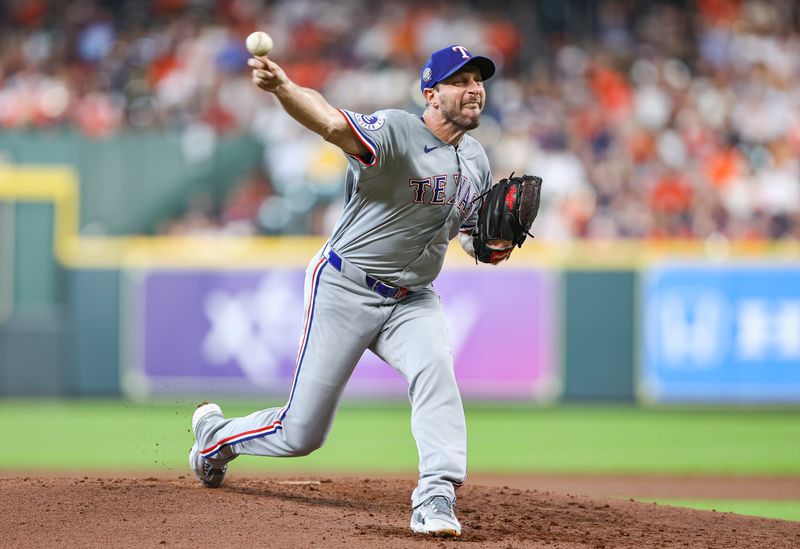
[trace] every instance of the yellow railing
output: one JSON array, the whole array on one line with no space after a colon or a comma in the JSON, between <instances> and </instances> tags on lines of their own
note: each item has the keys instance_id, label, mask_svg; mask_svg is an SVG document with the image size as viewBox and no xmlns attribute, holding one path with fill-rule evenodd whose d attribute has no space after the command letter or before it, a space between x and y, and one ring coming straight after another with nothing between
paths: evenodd
<instances>
[{"instance_id":1,"label":"yellow railing","mask_svg":"<svg viewBox=\"0 0 800 549\"><path fill-rule=\"evenodd\" d=\"M117 237L81 236L79 232L80 207L78 176L70 167L18 166L0 166L0 201L53 202L55 214L53 242L55 256L60 263L69 268L102 269L167 268L198 268L229 269L304 266L313 254L325 242L323 237L198 237L135 236ZM555 268L612 270L621 269L637 269L667 257L715 262L757 260L783 263L800 261L800 245L795 241L778 242L762 241L729 241L722 239L637 241L631 240L547 242L537 239L525 243L523 248L515 251L512 259L498 268L537 266ZM467 266L475 262L465 254L457 251L448 254L446 266Z\"/></svg>"}]
</instances>

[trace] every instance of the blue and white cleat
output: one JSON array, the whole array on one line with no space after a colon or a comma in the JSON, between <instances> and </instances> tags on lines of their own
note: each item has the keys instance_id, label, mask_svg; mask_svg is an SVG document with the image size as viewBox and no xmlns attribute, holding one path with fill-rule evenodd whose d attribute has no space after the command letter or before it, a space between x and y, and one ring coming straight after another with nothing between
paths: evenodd
<instances>
[{"instance_id":1,"label":"blue and white cleat","mask_svg":"<svg viewBox=\"0 0 800 549\"><path fill-rule=\"evenodd\" d=\"M227 461L218 459L206 459L201 456L197 441L195 441L189 453L189 465L196 478L205 486L211 488L216 488L222 485L225 479L227 468ZM217 416L222 419L223 415L219 405L212 403L204 402L199 405L192 416L192 430L196 440L198 426L203 421L213 416Z\"/></svg>"},{"instance_id":2,"label":"blue and white cleat","mask_svg":"<svg viewBox=\"0 0 800 549\"><path fill-rule=\"evenodd\" d=\"M445 537L461 537L461 525L455 515L454 508L454 504L446 496L432 496L413 510L410 526L414 532L419 533Z\"/></svg>"}]
</instances>

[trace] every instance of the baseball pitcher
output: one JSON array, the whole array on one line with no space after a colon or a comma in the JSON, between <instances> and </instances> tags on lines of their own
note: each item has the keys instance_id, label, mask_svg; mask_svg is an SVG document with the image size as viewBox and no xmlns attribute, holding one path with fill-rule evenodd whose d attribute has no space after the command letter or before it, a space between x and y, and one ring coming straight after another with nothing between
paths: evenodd
<instances>
[{"instance_id":1,"label":"baseball pitcher","mask_svg":"<svg viewBox=\"0 0 800 549\"><path fill-rule=\"evenodd\" d=\"M465 417L455 377L445 318L432 283L441 270L449 241L457 236L466 252L485 264L506 260L514 247L521 245L537 212L541 180L528 176L507 178L494 187L484 148L466 132L478 127L486 98L484 82L496 72L491 59L473 55L464 47L455 45L433 52L420 73L420 88L427 104L422 117L399 110L382 110L368 115L332 107L317 91L297 86L274 61L262 56L249 59L253 81L259 88L274 95L286 112L307 128L342 149L349 162L345 180L345 206L329 240L308 264L305 288L305 318L291 391L284 407L261 410L241 418L225 418L217 404L204 403L193 413L192 426L196 441L188 456L193 473L205 486L216 487L223 483L228 463L240 454L267 456L303 456L319 448L326 440L343 390L359 358L368 348L398 371L408 381L412 430L419 452L419 481L412 495L411 530L425 534L461 536L461 526L455 515L455 490L464 483L467 472Z\"/></svg>"}]
</instances>

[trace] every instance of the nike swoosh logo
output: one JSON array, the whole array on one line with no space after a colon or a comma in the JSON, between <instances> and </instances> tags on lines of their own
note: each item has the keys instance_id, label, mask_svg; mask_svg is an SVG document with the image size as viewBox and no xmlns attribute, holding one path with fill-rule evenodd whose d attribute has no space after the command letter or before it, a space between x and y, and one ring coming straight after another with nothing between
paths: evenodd
<instances>
[{"instance_id":1,"label":"nike swoosh logo","mask_svg":"<svg viewBox=\"0 0 800 549\"><path fill-rule=\"evenodd\" d=\"M424 147L424 152L427 153L428 153L438 148L438 146L432 147L429 148L426 144Z\"/></svg>"}]
</instances>

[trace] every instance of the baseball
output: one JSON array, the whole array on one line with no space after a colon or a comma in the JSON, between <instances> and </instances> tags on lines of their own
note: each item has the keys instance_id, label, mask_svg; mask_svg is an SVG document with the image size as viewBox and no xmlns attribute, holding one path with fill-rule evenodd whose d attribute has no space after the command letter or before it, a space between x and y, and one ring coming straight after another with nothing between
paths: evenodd
<instances>
[{"instance_id":1,"label":"baseball","mask_svg":"<svg viewBox=\"0 0 800 549\"><path fill-rule=\"evenodd\" d=\"M245 44L248 52L255 56L266 56L273 47L273 40L268 33L261 31L257 31L250 34L246 39Z\"/></svg>"}]
</instances>

